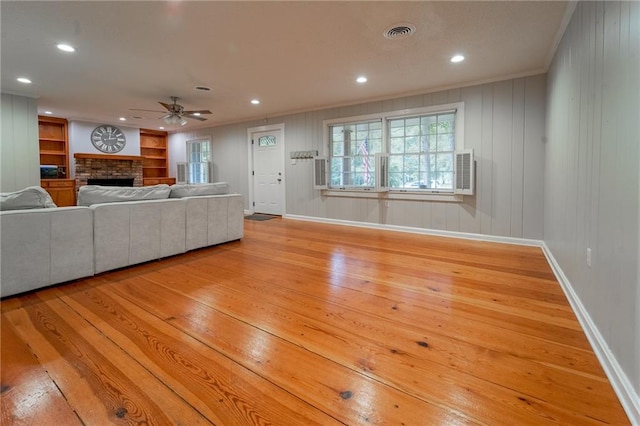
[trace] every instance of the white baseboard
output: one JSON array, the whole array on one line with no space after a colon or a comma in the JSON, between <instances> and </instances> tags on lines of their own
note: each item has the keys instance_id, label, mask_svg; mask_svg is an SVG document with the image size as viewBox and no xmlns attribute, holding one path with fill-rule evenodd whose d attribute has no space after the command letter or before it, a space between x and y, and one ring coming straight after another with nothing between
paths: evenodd
<instances>
[{"instance_id":1,"label":"white baseboard","mask_svg":"<svg viewBox=\"0 0 640 426\"><path fill-rule=\"evenodd\" d=\"M640 426L640 396L635 390L629 379L620 366L612 352L564 273L544 241L538 240L449 231L361 222L286 214L282 218L297 220L373 229L387 230L445 237L475 240L540 247L546 258L581 325L593 349L625 411L630 420L632 425Z\"/></svg>"},{"instance_id":2,"label":"white baseboard","mask_svg":"<svg viewBox=\"0 0 640 426\"><path fill-rule=\"evenodd\" d=\"M599 330L591 318L587 310L575 292L570 282L562 270L546 243L541 242L541 246L546 258L563 290L587 337L611 384L633 426L640 426L640 396L635 390L628 377L623 371Z\"/></svg>"},{"instance_id":3,"label":"white baseboard","mask_svg":"<svg viewBox=\"0 0 640 426\"><path fill-rule=\"evenodd\" d=\"M437 236L464 239L495 242L540 247L542 242L538 240L510 237L479 234L451 231L430 229L414 227L381 224L365 222L350 221L337 219L322 218L287 214L282 218L306 221L340 225L365 228L373 229L390 230L394 231Z\"/></svg>"}]
</instances>

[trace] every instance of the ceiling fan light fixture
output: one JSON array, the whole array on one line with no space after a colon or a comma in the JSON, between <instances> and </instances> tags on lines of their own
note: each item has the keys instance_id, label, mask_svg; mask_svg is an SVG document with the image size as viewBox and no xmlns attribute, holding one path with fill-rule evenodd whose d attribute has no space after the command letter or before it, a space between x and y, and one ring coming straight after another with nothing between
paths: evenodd
<instances>
[{"instance_id":1,"label":"ceiling fan light fixture","mask_svg":"<svg viewBox=\"0 0 640 426\"><path fill-rule=\"evenodd\" d=\"M163 118L163 120L166 124L173 125L179 124L184 125L188 122L177 114L172 114Z\"/></svg>"}]
</instances>

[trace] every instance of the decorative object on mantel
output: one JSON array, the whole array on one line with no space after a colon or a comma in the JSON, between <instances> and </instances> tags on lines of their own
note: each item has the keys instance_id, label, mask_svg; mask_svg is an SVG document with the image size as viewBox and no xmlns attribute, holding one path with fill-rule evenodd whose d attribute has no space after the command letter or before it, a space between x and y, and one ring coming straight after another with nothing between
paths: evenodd
<instances>
[{"instance_id":1,"label":"decorative object on mantel","mask_svg":"<svg viewBox=\"0 0 640 426\"><path fill-rule=\"evenodd\" d=\"M115 126L109 125L100 125L93 130L91 134L91 142L95 148L102 152L109 153L116 153L121 151L126 145L126 138L122 130Z\"/></svg>"}]
</instances>

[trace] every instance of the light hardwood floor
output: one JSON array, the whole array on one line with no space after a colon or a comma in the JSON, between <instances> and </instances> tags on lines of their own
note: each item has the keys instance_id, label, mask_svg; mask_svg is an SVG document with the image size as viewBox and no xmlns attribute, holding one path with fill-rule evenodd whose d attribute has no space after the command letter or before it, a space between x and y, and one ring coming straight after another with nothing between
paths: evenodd
<instances>
[{"instance_id":1,"label":"light hardwood floor","mask_svg":"<svg viewBox=\"0 0 640 426\"><path fill-rule=\"evenodd\" d=\"M265 222L245 221L245 239L3 300L1 344L2 424L72 425L137 424L178 425L214 424L219 425L453 425L462 424L507 425L623 425L629 423L540 249L534 248L274 219Z\"/></svg>"}]
</instances>

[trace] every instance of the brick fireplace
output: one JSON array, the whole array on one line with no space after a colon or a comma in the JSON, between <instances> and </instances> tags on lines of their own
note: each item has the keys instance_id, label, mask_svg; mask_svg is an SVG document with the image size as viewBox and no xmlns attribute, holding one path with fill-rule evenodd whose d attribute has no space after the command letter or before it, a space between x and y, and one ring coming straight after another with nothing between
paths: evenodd
<instances>
[{"instance_id":1,"label":"brick fireplace","mask_svg":"<svg viewBox=\"0 0 640 426\"><path fill-rule=\"evenodd\" d=\"M75 165L75 175L76 191L82 186L87 185L88 179L133 179L133 186L143 186L143 170L142 163L143 157L139 156L133 156L92 154L74 153Z\"/></svg>"}]
</instances>

